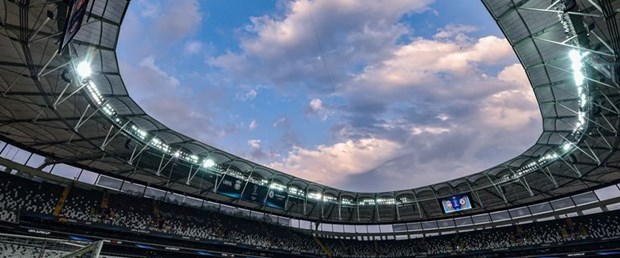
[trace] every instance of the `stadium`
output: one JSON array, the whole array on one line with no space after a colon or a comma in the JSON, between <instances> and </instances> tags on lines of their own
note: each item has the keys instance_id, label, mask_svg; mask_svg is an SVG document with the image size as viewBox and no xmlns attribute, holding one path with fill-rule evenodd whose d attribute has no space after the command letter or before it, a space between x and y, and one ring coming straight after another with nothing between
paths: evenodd
<instances>
[{"instance_id":1,"label":"stadium","mask_svg":"<svg viewBox=\"0 0 620 258\"><path fill-rule=\"evenodd\" d=\"M488 169L432 185L382 192L355 192L334 188L284 173L201 142L176 131L147 114L129 94L120 71L116 48L130 0L72 0L68 1L4 0L0 5L0 169L0 257L446 257L519 257L620 256L620 107L620 57L619 0L482 0L483 4L501 29L524 69L539 106L543 129L535 144L521 154ZM58 170L76 171L72 178L56 175Z\"/></svg>"}]
</instances>

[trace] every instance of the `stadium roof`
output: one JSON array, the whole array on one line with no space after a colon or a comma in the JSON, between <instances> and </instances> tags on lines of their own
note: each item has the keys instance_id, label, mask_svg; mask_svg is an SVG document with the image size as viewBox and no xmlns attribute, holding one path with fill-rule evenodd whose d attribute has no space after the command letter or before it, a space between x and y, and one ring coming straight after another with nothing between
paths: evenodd
<instances>
[{"instance_id":1,"label":"stadium roof","mask_svg":"<svg viewBox=\"0 0 620 258\"><path fill-rule=\"evenodd\" d=\"M45 165L64 163L100 173L147 185L233 205L306 220L342 223L386 223L435 219L459 215L443 213L437 200L460 193L470 193L475 208L459 214L469 214L502 209L537 202L620 181L619 127L619 75L620 31L618 27L618 13L620 2L608 0L549 1L489 0L483 1L507 38L525 69L540 107L543 123L543 132L535 144L520 155L496 166L467 176L423 187L375 193L353 192L332 188L276 171L200 142L169 128L144 112L128 93L119 70L116 51L118 37L129 0L89 0L81 29L62 53L57 54L59 40L63 35L66 5L63 1L46 2L22 0L4 2L0 6L2 32L0 45L0 139L47 157ZM224 174L245 179L260 185L282 188L289 193L283 210L216 194L214 189ZM84 76L80 63L86 60L93 70L91 76Z\"/></svg>"}]
</instances>

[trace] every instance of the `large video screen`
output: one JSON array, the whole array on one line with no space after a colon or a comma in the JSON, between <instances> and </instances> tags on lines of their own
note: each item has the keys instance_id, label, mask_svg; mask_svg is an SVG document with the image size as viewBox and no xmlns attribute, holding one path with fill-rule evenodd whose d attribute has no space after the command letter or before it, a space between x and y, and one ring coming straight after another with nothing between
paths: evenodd
<instances>
[{"instance_id":1,"label":"large video screen","mask_svg":"<svg viewBox=\"0 0 620 258\"><path fill-rule=\"evenodd\" d=\"M266 187L255 184L251 182L248 182L245 190L241 198L245 200L257 203L261 203L262 204L267 194L268 189Z\"/></svg>"},{"instance_id":2,"label":"large video screen","mask_svg":"<svg viewBox=\"0 0 620 258\"><path fill-rule=\"evenodd\" d=\"M242 180L231 176L226 175L222 178L218 188L217 191L220 194L228 196L234 198L239 198L241 197L241 193L246 182Z\"/></svg>"},{"instance_id":3,"label":"large video screen","mask_svg":"<svg viewBox=\"0 0 620 258\"><path fill-rule=\"evenodd\" d=\"M222 178L218 188L217 193L230 197L238 199L241 199L252 202L265 205L273 208L284 209L287 196L287 192L273 189L250 182L248 182L246 186L246 181L227 175Z\"/></svg>"},{"instance_id":4,"label":"large video screen","mask_svg":"<svg viewBox=\"0 0 620 258\"><path fill-rule=\"evenodd\" d=\"M446 213L459 212L457 211L467 210L473 208L470 198L470 194L460 194L458 195L450 196L450 197L443 199L440 200L443 212Z\"/></svg>"},{"instance_id":5,"label":"large video screen","mask_svg":"<svg viewBox=\"0 0 620 258\"><path fill-rule=\"evenodd\" d=\"M285 209L285 206L288 193L284 191L281 191L273 189L269 189L264 204L269 207L281 209Z\"/></svg>"}]
</instances>

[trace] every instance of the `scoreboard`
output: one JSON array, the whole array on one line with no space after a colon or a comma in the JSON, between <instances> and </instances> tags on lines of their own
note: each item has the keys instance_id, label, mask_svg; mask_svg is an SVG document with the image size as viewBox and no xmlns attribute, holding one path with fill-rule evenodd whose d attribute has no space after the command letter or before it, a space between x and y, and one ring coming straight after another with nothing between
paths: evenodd
<instances>
[{"instance_id":1,"label":"scoreboard","mask_svg":"<svg viewBox=\"0 0 620 258\"><path fill-rule=\"evenodd\" d=\"M448 213L456 212L473 208L469 194L461 194L457 195L454 195L447 198L441 199L440 202L442 207L442 211L447 214Z\"/></svg>"},{"instance_id":2,"label":"scoreboard","mask_svg":"<svg viewBox=\"0 0 620 258\"><path fill-rule=\"evenodd\" d=\"M216 193L236 199L241 199L247 201L265 205L272 208L283 209L285 208L285 203L288 196L288 192L269 188L266 186L260 185L227 175L222 178Z\"/></svg>"}]
</instances>

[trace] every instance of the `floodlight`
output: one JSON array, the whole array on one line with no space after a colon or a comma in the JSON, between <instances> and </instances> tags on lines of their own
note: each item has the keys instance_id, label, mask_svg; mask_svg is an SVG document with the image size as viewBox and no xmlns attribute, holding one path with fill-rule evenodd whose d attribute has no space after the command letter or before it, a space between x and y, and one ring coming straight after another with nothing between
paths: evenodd
<instances>
[{"instance_id":1,"label":"floodlight","mask_svg":"<svg viewBox=\"0 0 620 258\"><path fill-rule=\"evenodd\" d=\"M579 51L574 49L569 51L569 57L573 63L580 63L582 58L582 57Z\"/></svg>"},{"instance_id":2,"label":"floodlight","mask_svg":"<svg viewBox=\"0 0 620 258\"><path fill-rule=\"evenodd\" d=\"M208 168L215 166L216 164L213 160L209 159L207 159L203 161L203 167Z\"/></svg>"},{"instance_id":3,"label":"floodlight","mask_svg":"<svg viewBox=\"0 0 620 258\"><path fill-rule=\"evenodd\" d=\"M180 156L180 152L178 151L177 150L174 154L174 157L177 158Z\"/></svg>"},{"instance_id":4,"label":"floodlight","mask_svg":"<svg viewBox=\"0 0 620 258\"><path fill-rule=\"evenodd\" d=\"M562 146L562 148L564 151L568 151L571 147L571 144L569 142L565 142Z\"/></svg>"},{"instance_id":5,"label":"floodlight","mask_svg":"<svg viewBox=\"0 0 620 258\"><path fill-rule=\"evenodd\" d=\"M81 61L83 62L79 63L76 69L76 71L81 78L87 78L91 76L92 72L92 71L89 64L85 61Z\"/></svg>"},{"instance_id":6,"label":"floodlight","mask_svg":"<svg viewBox=\"0 0 620 258\"><path fill-rule=\"evenodd\" d=\"M585 79L585 77L581 71L582 70L575 70L573 76L575 82L577 86L582 86Z\"/></svg>"}]
</instances>

